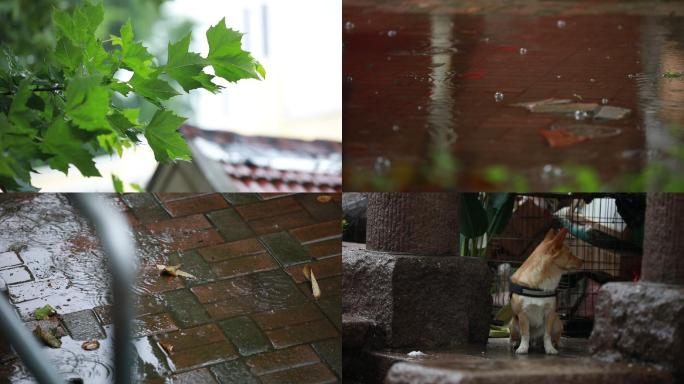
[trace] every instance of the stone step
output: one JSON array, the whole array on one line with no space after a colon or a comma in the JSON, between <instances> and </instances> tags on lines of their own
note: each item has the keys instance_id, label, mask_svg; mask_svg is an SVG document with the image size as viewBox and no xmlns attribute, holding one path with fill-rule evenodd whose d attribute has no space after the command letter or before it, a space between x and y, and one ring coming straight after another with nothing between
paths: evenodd
<instances>
[{"instance_id":1,"label":"stone step","mask_svg":"<svg viewBox=\"0 0 684 384\"><path fill-rule=\"evenodd\" d=\"M409 357L409 351L376 351L369 354L367 361L371 361L378 373L375 377L384 377L384 384L425 384L429 383L452 384L499 384L547 383L562 384L578 383L587 384L600 383L611 384L662 383L674 383L672 375L651 366L627 363L610 363L598 361L588 356L586 339L565 339L559 355L546 355L541 351L534 351L527 355L517 355L509 348L507 339L491 339L487 348L477 346L465 347L456 351L442 351L438 352L424 351L425 355Z\"/></svg>"}]
</instances>

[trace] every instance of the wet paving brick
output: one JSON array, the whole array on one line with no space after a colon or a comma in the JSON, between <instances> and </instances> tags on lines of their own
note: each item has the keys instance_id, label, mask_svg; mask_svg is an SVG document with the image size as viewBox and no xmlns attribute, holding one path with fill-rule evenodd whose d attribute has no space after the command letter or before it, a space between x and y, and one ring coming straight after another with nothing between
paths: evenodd
<instances>
[{"instance_id":1,"label":"wet paving brick","mask_svg":"<svg viewBox=\"0 0 684 384\"><path fill-rule=\"evenodd\" d=\"M182 289L163 293L163 297L168 308L169 312L177 324L184 328L193 326L208 322L210 319L203 307L194 295L189 291L185 289Z\"/></svg>"},{"instance_id":2,"label":"wet paving brick","mask_svg":"<svg viewBox=\"0 0 684 384\"><path fill-rule=\"evenodd\" d=\"M321 299L317 303L318 305L323 311L331 322L335 325L338 330L342 330L342 317L341 300L341 296L333 296Z\"/></svg>"},{"instance_id":3,"label":"wet paving brick","mask_svg":"<svg viewBox=\"0 0 684 384\"><path fill-rule=\"evenodd\" d=\"M172 384L213 384L217 383L210 371L205 368L194 370L178 374L171 377Z\"/></svg>"},{"instance_id":4,"label":"wet paving brick","mask_svg":"<svg viewBox=\"0 0 684 384\"><path fill-rule=\"evenodd\" d=\"M165 303L163 299L159 294L148 295L136 296L135 301L135 312L136 316L159 313L165 311Z\"/></svg>"},{"instance_id":5,"label":"wet paving brick","mask_svg":"<svg viewBox=\"0 0 684 384\"><path fill-rule=\"evenodd\" d=\"M170 216L159 204L152 194L134 193L132 194L125 194L121 196L127 206L132 209L136 218L142 223L149 223L161 220L168 219Z\"/></svg>"},{"instance_id":6,"label":"wet paving brick","mask_svg":"<svg viewBox=\"0 0 684 384\"><path fill-rule=\"evenodd\" d=\"M275 348L280 349L292 346L330 338L335 338L339 336L337 329L326 319L322 319L278 329L265 331Z\"/></svg>"},{"instance_id":7,"label":"wet paving brick","mask_svg":"<svg viewBox=\"0 0 684 384\"><path fill-rule=\"evenodd\" d=\"M179 217L193 214L204 213L226 208L229 206L226 200L219 194L213 194L209 195L206 195L194 197L189 197L172 201L168 201L163 204L167 211L174 217Z\"/></svg>"},{"instance_id":8,"label":"wet paving brick","mask_svg":"<svg viewBox=\"0 0 684 384\"><path fill-rule=\"evenodd\" d=\"M308 302L303 304L279 310L272 310L252 315L252 317L263 330L269 330L312 321L322 319L323 315L315 304Z\"/></svg>"},{"instance_id":9,"label":"wet paving brick","mask_svg":"<svg viewBox=\"0 0 684 384\"><path fill-rule=\"evenodd\" d=\"M337 220L342 220L342 213L340 204L338 202L341 198L339 194L328 195L308 194L300 194L296 196L297 201L318 221ZM324 202L318 201L321 196L331 197L331 201Z\"/></svg>"},{"instance_id":10,"label":"wet paving brick","mask_svg":"<svg viewBox=\"0 0 684 384\"><path fill-rule=\"evenodd\" d=\"M328 340L312 343L313 347L316 351L328 364L335 372L339 376L337 377L342 377L342 349L341 345L337 339L330 339Z\"/></svg>"},{"instance_id":11,"label":"wet paving brick","mask_svg":"<svg viewBox=\"0 0 684 384\"><path fill-rule=\"evenodd\" d=\"M13 303L19 303L33 299L37 297L43 297L65 291L69 285L69 281L65 278L57 278L49 280L35 281L20 284L9 287L9 295Z\"/></svg>"},{"instance_id":12,"label":"wet paving brick","mask_svg":"<svg viewBox=\"0 0 684 384\"><path fill-rule=\"evenodd\" d=\"M216 365L211 368L211 370L221 384L243 383L246 384L261 384L261 381L255 377L245 365L240 361L235 360Z\"/></svg>"},{"instance_id":13,"label":"wet paving brick","mask_svg":"<svg viewBox=\"0 0 684 384\"><path fill-rule=\"evenodd\" d=\"M29 281L33 278L27 268L22 266L23 267L12 268L8 269L0 270L0 279L4 280L6 284L10 285Z\"/></svg>"},{"instance_id":14,"label":"wet paving brick","mask_svg":"<svg viewBox=\"0 0 684 384\"><path fill-rule=\"evenodd\" d=\"M331 220L333 221L328 221L290 230L289 232L301 242L304 243L316 240L330 238L339 238L341 235L341 220Z\"/></svg>"},{"instance_id":15,"label":"wet paving brick","mask_svg":"<svg viewBox=\"0 0 684 384\"><path fill-rule=\"evenodd\" d=\"M269 341L263 334L255 323L248 316L242 316L224 320L219 322L219 325L228 339L235 345L242 356L249 356L270 350L271 345Z\"/></svg>"},{"instance_id":16,"label":"wet paving brick","mask_svg":"<svg viewBox=\"0 0 684 384\"><path fill-rule=\"evenodd\" d=\"M248 222L267 217L276 216L301 210L302 208L293 197L289 196L287 197L264 201L257 204L250 204L237 207L236 209L243 218Z\"/></svg>"},{"instance_id":17,"label":"wet paving brick","mask_svg":"<svg viewBox=\"0 0 684 384\"><path fill-rule=\"evenodd\" d=\"M329 240L311 243L306 245L306 248L311 256L317 259L337 255L341 255L341 241L338 239L331 239Z\"/></svg>"},{"instance_id":18,"label":"wet paving brick","mask_svg":"<svg viewBox=\"0 0 684 384\"><path fill-rule=\"evenodd\" d=\"M21 260L15 252L11 251L7 252L0 253L0 269L14 266L22 264Z\"/></svg>"},{"instance_id":19,"label":"wet paving brick","mask_svg":"<svg viewBox=\"0 0 684 384\"><path fill-rule=\"evenodd\" d=\"M212 267L218 277L235 277L252 273L276 269L278 265L269 254L263 253L229 260L215 264Z\"/></svg>"},{"instance_id":20,"label":"wet paving brick","mask_svg":"<svg viewBox=\"0 0 684 384\"><path fill-rule=\"evenodd\" d=\"M262 354L245 359L245 362L250 368L253 373L259 376L289 369L317 363L320 361L319 357L309 345L301 345L290 348Z\"/></svg>"},{"instance_id":21,"label":"wet paving brick","mask_svg":"<svg viewBox=\"0 0 684 384\"><path fill-rule=\"evenodd\" d=\"M228 242L252 237L255 235L247 224L234 209L230 208L209 213L207 216L223 235Z\"/></svg>"},{"instance_id":22,"label":"wet paving brick","mask_svg":"<svg viewBox=\"0 0 684 384\"><path fill-rule=\"evenodd\" d=\"M221 342L226 340L223 334L217 325L213 323L192 328L186 328L175 332L163 334L158 337L158 341L164 344L171 349L172 353L194 348L198 347L204 344Z\"/></svg>"},{"instance_id":23,"label":"wet paving brick","mask_svg":"<svg viewBox=\"0 0 684 384\"><path fill-rule=\"evenodd\" d=\"M284 266L310 261L311 257L306 250L296 239L286 232L278 232L261 236L260 239L262 243L273 256Z\"/></svg>"},{"instance_id":24,"label":"wet paving brick","mask_svg":"<svg viewBox=\"0 0 684 384\"><path fill-rule=\"evenodd\" d=\"M288 267L286 270L292 277L295 281L299 283L307 281L303 274L303 269L304 265L309 265L314 272L315 277L320 280L328 277L341 275L342 271L342 265L341 256L337 256L305 264Z\"/></svg>"},{"instance_id":25,"label":"wet paving brick","mask_svg":"<svg viewBox=\"0 0 684 384\"><path fill-rule=\"evenodd\" d=\"M219 341L221 342L200 345L201 346L177 352L171 352L170 357L172 362L175 367L175 371L177 371L206 366L227 360L231 360L238 357L237 353L232 345L226 341Z\"/></svg>"},{"instance_id":26,"label":"wet paving brick","mask_svg":"<svg viewBox=\"0 0 684 384\"><path fill-rule=\"evenodd\" d=\"M257 194L251 193L224 193L223 196L230 204L235 205L240 205L253 203L258 202L261 200Z\"/></svg>"},{"instance_id":27,"label":"wet paving brick","mask_svg":"<svg viewBox=\"0 0 684 384\"><path fill-rule=\"evenodd\" d=\"M333 297L339 296L341 289L341 276L338 276L325 279L317 280L319 287L321 291L321 297L316 301L320 304L324 300ZM309 282L305 282L297 284L300 291L311 300L314 300L311 285Z\"/></svg>"},{"instance_id":28,"label":"wet paving brick","mask_svg":"<svg viewBox=\"0 0 684 384\"><path fill-rule=\"evenodd\" d=\"M323 364L317 364L301 367L274 373L262 376L260 378L263 384L289 383L308 384L336 383L338 379L333 372Z\"/></svg>"},{"instance_id":29,"label":"wet paving brick","mask_svg":"<svg viewBox=\"0 0 684 384\"><path fill-rule=\"evenodd\" d=\"M134 337L144 337L167 332L171 332L179 329L173 319L166 313L145 315L134 320Z\"/></svg>"},{"instance_id":30,"label":"wet paving brick","mask_svg":"<svg viewBox=\"0 0 684 384\"><path fill-rule=\"evenodd\" d=\"M268 217L261 219L248 222L250 226L257 235L282 231L314 223L315 221L308 213L303 210L299 210L299 211L277 216Z\"/></svg>"},{"instance_id":31,"label":"wet paving brick","mask_svg":"<svg viewBox=\"0 0 684 384\"><path fill-rule=\"evenodd\" d=\"M216 262L247 255L264 252L265 248L261 244L256 238L252 238L230 242L223 244L197 249L204 259L210 262Z\"/></svg>"},{"instance_id":32,"label":"wet paving brick","mask_svg":"<svg viewBox=\"0 0 684 384\"><path fill-rule=\"evenodd\" d=\"M61 315L61 320L69 333L74 340L104 339L106 335L93 311L91 310L84 310L77 312Z\"/></svg>"}]
</instances>

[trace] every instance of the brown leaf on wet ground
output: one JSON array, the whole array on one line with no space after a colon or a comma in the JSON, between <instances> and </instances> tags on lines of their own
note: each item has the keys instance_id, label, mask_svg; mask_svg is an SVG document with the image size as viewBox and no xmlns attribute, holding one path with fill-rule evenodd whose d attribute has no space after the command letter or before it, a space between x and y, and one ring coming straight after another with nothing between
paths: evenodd
<instances>
[{"instance_id":1,"label":"brown leaf on wet ground","mask_svg":"<svg viewBox=\"0 0 684 384\"><path fill-rule=\"evenodd\" d=\"M160 272L160 274L170 276L178 276L193 279L197 278L193 275L184 271L180 270L181 264L170 266L165 265L157 264L157 268Z\"/></svg>"},{"instance_id":2,"label":"brown leaf on wet ground","mask_svg":"<svg viewBox=\"0 0 684 384\"><path fill-rule=\"evenodd\" d=\"M83 349L87 351L95 350L99 348L100 346L100 344L98 340L94 339L90 340L88 340L83 343L81 347Z\"/></svg>"},{"instance_id":3,"label":"brown leaf on wet ground","mask_svg":"<svg viewBox=\"0 0 684 384\"><path fill-rule=\"evenodd\" d=\"M35 336L39 338L44 344L52 348L60 348L62 343L60 339L56 335L56 329L44 329L37 325L33 332Z\"/></svg>"},{"instance_id":4,"label":"brown leaf on wet ground","mask_svg":"<svg viewBox=\"0 0 684 384\"><path fill-rule=\"evenodd\" d=\"M547 142L551 147L563 147L572 145L581 142L588 140L588 137L578 135L563 128L551 130L547 129L541 129L540 132Z\"/></svg>"},{"instance_id":5,"label":"brown leaf on wet ground","mask_svg":"<svg viewBox=\"0 0 684 384\"><path fill-rule=\"evenodd\" d=\"M317 201L321 203L327 203L331 201L332 199L333 198L329 195L321 195L317 197Z\"/></svg>"},{"instance_id":6,"label":"brown leaf on wet ground","mask_svg":"<svg viewBox=\"0 0 684 384\"><path fill-rule=\"evenodd\" d=\"M603 105L599 110L594 116L595 119L616 120L622 119L631 113L630 109L612 106L608 105Z\"/></svg>"},{"instance_id":7,"label":"brown leaf on wet ground","mask_svg":"<svg viewBox=\"0 0 684 384\"><path fill-rule=\"evenodd\" d=\"M523 107L531 111L538 106L550 105L563 104L571 103L573 101L569 99L561 99L550 98L546 99L528 102L524 102L513 104L511 106L519 107Z\"/></svg>"},{"instance_id":8,"label":"brown leaf on wet ground","mask_svg":"<svg viewBox=\"0 0 684 384\"><path fill-rule=\"evenodd\" d=\"M302 271L306 279L311 282L312 293L314 298L317 299L321 297L321 293L320 288L315 277L315 275L313 269L308 265L304 267Z\"/></svg>"},{"instance_id":9,"label":"brown leaf on wet ground","mask_svg":"<svg viewBox=\"0 0 684 384\"><path fill-rule=\"evenodd\" d=\"M159 344L162 348L165 351L169 354L173 353L174 348L172 343L171 343L167 341L160 341Z\"/></svg>"}]
</instances>

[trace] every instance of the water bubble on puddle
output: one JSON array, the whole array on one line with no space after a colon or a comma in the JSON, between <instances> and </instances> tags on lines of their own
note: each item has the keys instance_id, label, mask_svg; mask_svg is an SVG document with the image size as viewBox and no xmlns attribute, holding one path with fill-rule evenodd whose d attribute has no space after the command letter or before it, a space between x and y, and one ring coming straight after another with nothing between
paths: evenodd
<instances>
[{"instance_id":1,"label":"water bubble on puddle","mask_svg":"<svg viewBox=\"0 0 684 384\"><path fill-rule=\"evenodd\" d=\"M553 177L558 177L562 176L562 170L560 167L552 165L553 164L547 164L543 166L542 171L541 177L544 179L549 179Z\"/></svg>"},{"instance_id":2,"label":"water bubble on puddle","mask_svg":"<svg viewBox=\"0 0 684 384\"><path fill-rule=\"evenodd\" d=\"M397 31L393 30L391 30L387 32L387 36L389 37L393 37L397 36Z\"/></svg>"},{"instance_id":3,"label":"water bubble on puddle","mask_svg":"<svg viewBox=\"0 0 684 384\"><path fill-rule=\"evenodd\" d=\"M556 24L558 28L560 28L561 29L566 27L566 21L562 20L558 20Z\"/></svg>"},{"instance_id":4,"label":"water bubble on puddle","mask_svg":"<svg viewBox=\"0 0 684 384\"><path fill-rule=\"evenodd\" d=\"M601 103L604 105L608 104L609 100L606 98L602 98Z\"/></svg>"},{"instance_id":5,"label":"water bubble on puddle","mask_svg":"<svg viewBox=\"0 0 684 384\"><path fill-rule=\"evenodd\" d=\"M400 126L396 124L395 123L392 127L392 129L394 132L398 132L400 130Z\"/></svg>"},{"instance_id":6,"label":"water bubble on puddle","mask_svg":"<svg viewBox=\"0 0 684 384\"><path fill-rule=\"evenodd\" d=\"M581 120L585 119L589 116L588 112L579 110L577 110L574 112L574 116L575 120Z\"/></svg>"},{"instance_id":7,"label":"water bubble on puddle","mask_svg":"<svg viewBox=\"0 0 684 384\"><path fill-rule=\"evenodd\" d=\"M527 49L525 48L520 48L519 53L521 55L526 55L527 53Z\"/></svg>"},{"instance_id":8,"label":"water bubble on puddle","mask_svg":"<svg viewBox=\"0 0 684 384\"><path fill-rule=\"evenodd\" d=\"M351 76L347 76L346 79L347 83L352 83L353 81L353 77Z\"/></svg>"},{"instance_id":9,"label":"water bubble on puddle","mask_svg":"<svg viewBox=\"0 0 684 384\"><path fill-rule=\"evenodd\" d=\"M387 172L391 166L391 161L387 158L382 156L378 156L380 157L377 157L374 166L374 170L379 174L383 174Z\"/></svg>"},{"instance_id":10,"label":"water bubble on puddle","mask_svg":"<svg viewBox=\"0 0 684 384\"><path fill-rule=\"evenodd\" d=\"M588 80L592 83L596 82L597 81L593 78L591 78Z\"/></svg>"},{"instance_id":11,"label":"water bubble on puddle","mask_svg":"<svg viewBox=\"0 0 684 384\"><path fill-rule=\"evenodd\" d=\"M419 109L419 111L423 109L423 107L419 105L417 108L418 111Z\"/></svg>"},{"instance_id":12,"label":"water bubble on puddle","mask_svg":"<svg viewBox=\"0 0 684 384\"><path fill-rule=\"evenodd\" d=\"M631 74L629 74L626 76L630 79L632 79L636 76L635 75L630 73Z\"/></svg>"},{"instance_id":13,"label":"water bubble on puddle","mask_svg":"<svg viewBox=\"0 0 684 384\"><path fill-rule=\"evenodd\" d=\"M561 79L562 77L562 75L558 74L560 75L556 75L557 80L558 79Z\"/></svg>"},{"instance_id":14,"label":"water bubble on puddle","mask_svg":"<svg viewBox=\"0 0 684 384\"><path fill-rule=\"evenodd\" d=\"M348 32L350 32L355 28L355 24L353 22L349 21L348 20L345 24L345 30Z\"/></svg>"},{"instance_id":15,"label":"water bubble on puddle","mask_svg":"<svg viewBox=\"0 0 684 384\"><path fill-rule=\"evenodd\" d=\"M504 97L504 94L501 92L496 92L494 96L495 100L497 103L503 101Z\"/></svg>"}]
</instances>

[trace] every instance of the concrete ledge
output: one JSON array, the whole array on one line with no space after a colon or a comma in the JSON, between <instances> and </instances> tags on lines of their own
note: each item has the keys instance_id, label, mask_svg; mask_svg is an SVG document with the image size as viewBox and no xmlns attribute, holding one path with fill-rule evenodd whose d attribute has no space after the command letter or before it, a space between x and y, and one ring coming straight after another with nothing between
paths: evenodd
<instances>
[{"instance_id":1,"label":"concrete ledge","mask_svg":"<svg viewBox=\"0 0 684 384\"><path fill-rule=\"evenodd\" d=\"M684 382L684 287L651 283L611 283L603 286L597 297L594 328L590 341L590 348L597 358L606 361L644 362L657 364L673 372L680 382Z\"/></svg>"},{"instance_id":2,"label":"concrete ledge","mask_svg":"<svg viewBox=\"0 0 684 384\"><path fill-rule=\"evenodd\" d=\"M434 348L455 346L470 343L487 343L492 304L490 293L492 277L488 267L481 259L465 257L418 256L367 251L363 244L343 243L343 257L342 308L344 314L368 319L376 323L384 338L382 345L387 347Z\"/></svg>"}]
</instances>

